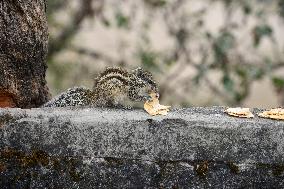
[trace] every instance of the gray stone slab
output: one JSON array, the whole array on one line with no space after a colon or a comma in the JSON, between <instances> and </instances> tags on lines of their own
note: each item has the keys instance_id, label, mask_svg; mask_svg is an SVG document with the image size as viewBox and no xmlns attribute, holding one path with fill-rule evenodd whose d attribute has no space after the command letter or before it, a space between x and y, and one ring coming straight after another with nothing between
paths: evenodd
<instances>
[{"instance_id":1,"label":"gray stone slab","mask_svg":"<svg viewBox=\"0 0 284 189\"><path fill-rule=\"evenodd\" d=\"M189 188L230 188L249 187L268 188L273 186L284 187L283 176L284 166L284 145L283 136L284 122L256 117L252 119L234 118L223 113L225 107L192 108L172 110L167 116L151 116L142 110L131 110L87 108L72 108L50 108L23 110L19 109L0 109L0 176L5 179L0 181L0 185L10 187L55 188L59 186L66 188L107 188L111 186L115 188ZM253 113L260 112L256 108Z\"/></svg>"}]
</instances>

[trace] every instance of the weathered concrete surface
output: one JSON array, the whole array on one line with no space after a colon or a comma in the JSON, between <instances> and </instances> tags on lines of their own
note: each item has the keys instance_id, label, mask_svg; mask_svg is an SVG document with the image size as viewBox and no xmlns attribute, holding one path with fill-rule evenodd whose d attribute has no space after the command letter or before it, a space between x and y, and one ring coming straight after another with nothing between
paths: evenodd
<instances>
[{"instance_id":1,"label":"weathered concrete surface","mask_svg":"<svg viewBox=\"0 0 284 189\"><path fill-rule=\"evenodd\" d=\"M284 122L260 118L246 119L230 117L223 113L224 107L214 107L210 108L199 108L179 109L170 112L168 116L153 117L141 110L126 111L115 109L76 108L51 108L24 110L18 109L0 109L0 184L1 188L89 188L174 188L263 188L284 187L283 173L284 169Z\"/></svg>"}]
</instances>

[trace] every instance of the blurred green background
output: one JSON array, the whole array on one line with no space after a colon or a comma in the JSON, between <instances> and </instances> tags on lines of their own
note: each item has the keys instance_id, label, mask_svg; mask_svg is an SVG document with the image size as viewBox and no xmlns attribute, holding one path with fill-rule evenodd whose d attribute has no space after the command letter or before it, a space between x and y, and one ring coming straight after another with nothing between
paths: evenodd
<instances>
[{"instance_id":1,"label":"blurred green background","mask_svg":"<svg viewBox=\"0 0 284 189\"><path fill-rule=\"evenodd\" d=\"M241 0L237 1L229 0L150 0L47 0L47 10L50 35L48 61L47 81L52 95L56 95L70 87L83 85L88 87L92 87L93 78L107 66L119 66L131 69L140 66L152 72L160 87L162 104L171 105L176 107L217 105L257 107L272 107L284 105L284 0Z\"/></svg>"}]
</instances>

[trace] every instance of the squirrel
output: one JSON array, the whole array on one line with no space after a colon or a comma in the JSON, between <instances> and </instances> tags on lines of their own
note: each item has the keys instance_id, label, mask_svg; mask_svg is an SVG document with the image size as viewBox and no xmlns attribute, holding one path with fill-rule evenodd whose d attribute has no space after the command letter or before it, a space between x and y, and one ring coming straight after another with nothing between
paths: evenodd
<instances>
[{"instance_id":1,"label":"squirrel","mask_svg":"<svg viewBox=\"0 0 284 189\"><path fill-rule=\"evenodd\" d=\"M115 107L122 108L131 109L131 107L124 104L127 99L138 102L150 100L152 98L150 94L154 93L158 99L159 94L157 85L153 78L152 74L150 72L146 71L139 67L131 71L130 72L126 70L119 67L107 67L94 81L94 85L92 89L84 87L77 87L71 88L56 97L42 106L43 107L55 107L78 106L84 106L107 107Z\"/></svg>"}]
</instances>

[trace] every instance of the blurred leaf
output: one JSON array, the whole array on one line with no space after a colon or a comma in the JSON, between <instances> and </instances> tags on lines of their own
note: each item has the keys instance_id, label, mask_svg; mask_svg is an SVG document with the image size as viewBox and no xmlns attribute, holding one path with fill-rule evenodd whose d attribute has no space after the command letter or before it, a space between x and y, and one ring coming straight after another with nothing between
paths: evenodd
<instances>
[{"instance_id":1,"label":"blurred leaf","mask_svg":"<svg viewBox=\"0 0 284 189\"><path fill-rule=\"evenodd\" d=\"M280 17L281 15L284 19L284 0L279 0L278 3L279 11Z\"/></svg>"},{"instance_id":2,"label":"blurred leaf","mask_svg":"<svg viewBox=\"0 0 284 189\"><path fill-rule=\"evenodd\" d=\"M254 46L256 47L260 44L262 37L267 36L271 36L271 35L273 31L271 27L265 24L264 25L256 26L253 30Z\"/></svg>"},{"instance_id":3,"label":"blurred leaf","mask_svg":"<svg viewBox=\"0 0 284 189\"><path fill-rule=\"evenodd\" d=\"M168 59L166 59L165 61L164 59L164 63L168 66L171 66L177 63L176 62L176 61Z\"/></svg>"},{"instance_id":4,"label":"blurred leaf","mask_svg":"<svg viewBox=\"0 0 284 189\"><path fill-rule=\"evenodd\" d=\"M260 79L265 75L265 71L261 68L254 66L245 65L241 65L236 68L236 74L242 78L248 77L254 80L256 79L256 80Z\"/></svg>"},{"instance_id":5,"label":"blurred leaf","mask_svg":"<svg viewBox=\"0 0 284 189\"><path fill-rule=\"evenodd\" d=\"M161 7L165 5L166 5L167 1L165 0L144 0L144 2L151 6L156 7Z\"/></svg>"},{"instance_id":6,"label":"blurred leaf","mask_svg":"<svg viewBox=\"0 0 284 189\"><path fill-rule=\"evenodd\" d=\"M237 102L241 102L245 97L245 96L238 92L237 91L234 95L234 100Z\"/></svg>"},{"instance_id":7,"label":"blurred leaf","mask_svg":"<svg viewBox=\"0 0 284 189\"><path fill-rule=\"evenodd\" d=\"M235 40L235 37L229 32L223 32L225 33L221 33L223 34L217 38L217 42L216 40L217 45L222 52L225 52L230 49L233 48Z\"/></svg>"},{"instance_id":8,"label":"blurred leaf","mask_svg":"<svg viewBox=\"0 0 284 189\"><path fill-rule=\"evenodd\" d=\"M204 75L202 74L204 73L198 72L192 79L192 80L195 85L199 85L200 81Z\"/></svg>"},{"instance_id":9,"label":"blurred leaf","mask_svg":"<svg viewBox=\"0 0 284 189\"><path fill-rule=\"evenodd\" d=\"M102 22L104 26L109 27L111 25L108 19L102 19L101 22Z\"/></svg>"},{"instance_id":10,"label":"blurred leaf","mask_svg":"<svg viewBox=\"0 0 284 189\"><path fill-rule=\"evenodd\" d=\"M199 18L196 25L199 27L205 26L204 25L204 20L200 19Z\"/></svg>"},{"instance_id":11,"label":"blurred leaf","mask_svg":"<svg viewBox=\"0 0 284 189\"><path fill-rule=\"evenodd\" d=\"M176 37L179 44L184 44L188 36L188 31L186 29L182 28L180 28L180 30L176 33Z\"/></svg>"},{"instance_id":12,"label":"blurred leaf","mask_svg":"<svg viewBox=\"0 0 284 189\"><path fill-rule=\"evenodd\" d=\"M243 77L247 76L247 72L245 67L241 66L239 67L237 67L236 70L236 74L241 77Z\"/></svg>"},{"instance_id":13,"label":"blurred leaf","mask_svg":"<svg viewBox=\"0 0 284 189\"><path fill-rule=\"evenodd\" d=\"M234 82L230 77L228 74L225 74L222 79L222 82L225 89L226 90L230 92L233 92Z\"/></svg>"},{"instance_id":14,"label":"blurred leaf","mask_svg":"<svg viewBox=\"0 0 284 189\"><path fill-rule=\"evenodd\" d=\"M276 88L278 90L284 89L284 78L277 77L273 77L272 80L273 84Z\"/></svg>"},{"instance_id":15,"label":"blurred leaf","mask_svg":"<svg viewBox=\"0 0 284 189\"><path fill-rule=\"evenodd\" d=\"M206 65L202 64L200 64L197 66L198 72L195 77L193 77L192 81L197 85L198 85L200 81L204 76L205 74L206 76L206 72L208 68L207 69Z\"/></svg>"},{"instance_id":16,"label":"blurred leaf","mask_svg":"<svg viewBox=\"0 0 284 189\"><path fill-rule=\"evenodd\" d=\"M226 31L226 32L221 33L221 35L217 38L213 44L213 48L215 56L215 63L220 64L224 64L226 61L228 51L234 47L235 43L235 38L231 33Z\"/></svg>"},{"instance_id":17,"label":"blurred leaf","mask_svg":"<svg viewBox=\"0 0 284 189\"><path fill-rule=\"evenodd\" d=\"M256 12L256 16L261 19L264 15L264 10L261 9Z\"/></svg>"},{"instance_id":18,"label":"blurred leaf","mask_svg":"<svg viewBox=\"0 0 284 189\"><path fill-rule=\"evenodd\" d=\"M139 53L139 55L141 62L144 68L145 67L149 69L154 69L152 68L156 69L158 68L156 64L157 58L158 55L156 53L149 51L141 50Z\"/></svg>"},{"instance_id":19,"label":"blurred leaf","mask_svg":"<svg viewBox=\"0 0 284 189\"><path fill-rule=\"evenodd\" d=\"M238 103L236 104L238 104L242 101L247 97L247 93L243 91L236 91L233 93L234 101Z\"/></svg>"},{"instance_id":20,"label":"blurred leaf","mask_svg":"<svg viewBox=\"0 0 284 189\"><path fill-rule=\"evenodd\" d=\"M208 31L206 31L205 35L207 39L212 39L212 34Z\"/></svg>"},{"instance_id":21,"label":"blurred leaf","mask_svg":"<svg viewBox=\"0 0 284 189\"><path fill-rule=\"evenodd\" d=\"M262 78L264 76L265 72L262 68L252 67L250 70L250 74L253 79L257 79L257 80Z\"/></svg>"},{"instance_id":22,"label":"blurred leaf","mask_svg":"<svg viewBox=\"0 0 284 189\"><path fill-rule=\"evenodd\" d=\"M64 0L47 0L46 5L47 5L46 8L47 19L49 24L51 23L53 24L55 20L53 16L54 13L63 8L67 5L66 4Z\"/></svg>"},{"instance_id":23,"label":"blurred leaf","mask_svg":"<svg viewBox=\"0 0 284 189\"><path fill-rule=\"evenodd\" d=\"M123 14L121 13L123 12L117 12L115 16L117 26L123 28L121 27L126 28L129 26L129 17L128 17Z\"/></svg>"},{"instance_id":24,"label":"blurred leaf","mask_svg":"<svg viewBox=\"0 0 284 189\"><path fill-rule=\"evenodd\" d=\"M243 12L247 15L248 15L252 12L251 5L250 7L249 3L244 3L243 8Z\"/></svg>"},{"instance_id":25,"label":"blurred leaf","mask_svg":"<svg viewBox=\"0 0 284 189\"><path fill-rule=\"evenodd\" d=\"M54 11L56 11L60 9L65 6L66 6L66 4L65 0L47 0L47 13L48 15L52 13L54 13Z\"/></svg>"},{"instance_id":26,"label":"blurred leaf","mask_svg":"<svg viewBox=\"0 0 284 189\"><path fill-rule=\"evenodd\" d=\"M230 6L232 4L233 0L223 0L223 1L226 6Z\"/></svg>"}]
</instances>

